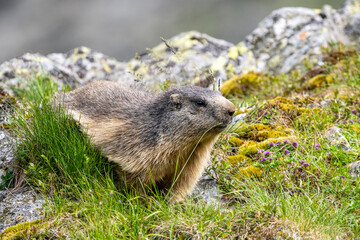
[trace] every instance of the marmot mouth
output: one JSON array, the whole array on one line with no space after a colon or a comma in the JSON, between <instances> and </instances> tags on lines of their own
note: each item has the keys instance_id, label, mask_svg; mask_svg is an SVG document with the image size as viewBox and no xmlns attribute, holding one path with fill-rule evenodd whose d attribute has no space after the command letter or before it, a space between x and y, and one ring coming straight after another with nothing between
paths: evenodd
<instances>
[{"instance_id":1,"label":"marmot mouth","mask_svg":"<svg viewBox=\"0 0 360 240\"><path fill-rule=\"evenodd\" d=\"M214 127L214 130L221 130L221 131L228 127L229 123L221 123L217 125Z\"/></svg>"}]
</instances>

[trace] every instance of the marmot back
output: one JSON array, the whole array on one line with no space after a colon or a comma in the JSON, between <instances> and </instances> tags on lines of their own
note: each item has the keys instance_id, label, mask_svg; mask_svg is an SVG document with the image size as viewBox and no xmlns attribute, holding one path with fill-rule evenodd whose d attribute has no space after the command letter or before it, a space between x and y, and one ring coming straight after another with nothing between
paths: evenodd
<instances>
[{"instance_id":1,"label":"marmot back","mask_svg":"<svg viewBox=\"0 0 360 240\"><path fill-rule=\"evenodd\" d=\"M127 183L137 188L144 184L150 186L153 182L165 189L169 189L174 178L178 178L173 188L174 200L180 200L192 190L197 181L201 176L209 158L211 149L219 135L231 121L235 110L235 106L218 92L194 86L171 88L157 95L153 95L137 87L106 81L96 81L75 90L64 94L60 100L75 120L85 127L95 145L101 148L110 161L118 163L121 169L119 173L126 179Z\"/></svg>"}]
</instances>

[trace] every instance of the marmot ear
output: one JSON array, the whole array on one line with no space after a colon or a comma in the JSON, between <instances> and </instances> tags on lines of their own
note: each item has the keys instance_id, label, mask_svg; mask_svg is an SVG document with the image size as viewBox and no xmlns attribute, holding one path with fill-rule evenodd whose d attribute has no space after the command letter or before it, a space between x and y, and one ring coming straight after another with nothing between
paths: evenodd
<instances>
[{"instance_id":1,"label":"marmot ear","mask_svg":"<svg viewBox=\"0 0 360 240\"><path fill-rule=\"evenodd\" d=\"M181 100L181 96L178 94L174 94L170 95L170 97L171 105L176 109L180 109L182 105Z\"/></svg>"}]
</instances>

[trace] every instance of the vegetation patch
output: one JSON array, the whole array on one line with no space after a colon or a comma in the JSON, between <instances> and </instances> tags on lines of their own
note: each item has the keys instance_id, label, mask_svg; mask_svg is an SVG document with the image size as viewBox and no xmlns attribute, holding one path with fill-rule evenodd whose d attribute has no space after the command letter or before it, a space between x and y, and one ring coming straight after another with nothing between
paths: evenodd
<instances>
[{"instance_id":1,"label":"vegetation patch","mask_svg":"<svg viewBox=\"0 0 360 240\"><path fill-rule=\"evenodd\" d=\"M62 109L53 105L53 93L58 89L47 76L38 76L29 87L31 91L19 92L19 107L10 127L19 141L16 156L26 173L26 181L48 200L44 209L45 217L41 221L19 225L4 231L2 237L24 239L38 238L43 239L239 239L356 239L360 237L360 183L355 171L350 172L349 166L355 166L360 159L360 88L360 61L358 48L346 48L339 44L323 50L325 63L321 68L313 69L309 68L305 74L295 71L281 75L268 76L257 73L235 76L222 86L221 91L238 106L237 114L245 117L221 135L214 149L211 169L217 173L218 183L223 194L221 206L208 206L204 201L195 202L189 198L182 204L171 204L155 189L150 189L145 196L137 196L131 189L117 188L111 165L102 155L100 150L95 148L85 133L67 115ZM329 129L338 128L342 139L346 139L349 149L334 145L326 136Z\"/></svg>"}]
</instances>

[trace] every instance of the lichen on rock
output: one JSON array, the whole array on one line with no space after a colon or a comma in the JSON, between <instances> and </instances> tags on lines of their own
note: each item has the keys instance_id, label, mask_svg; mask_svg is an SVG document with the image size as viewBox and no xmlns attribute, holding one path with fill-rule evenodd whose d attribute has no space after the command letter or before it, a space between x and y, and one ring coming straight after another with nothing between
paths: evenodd
<instances>
[{"instance_id":1,"label":"lichen on rock","mask_svg":"<svg viewBox=\"0 0 360 240\"><path fill-rule=\"evenodd\" d=\"M67 53L54 53L46 56L39 54L33 54L27 53L20 57L12 59L0 65L0 88L11 95L14 95L13 88L15 87L20 88L25 87L29 77L40 74L49 74L59 87L70 86L72 89L89 81L101 79L108 80L125 82L130 83L134 81L134 77L125 70L125 63L122 63L101 53L97 52L85 47L80 47L72 50Z\"/></svg>"},{"instance_id":2,"label":"lichen on rock","mask_svg":"<svg viewBox=\"0 0 360 240\"><path fill-rule=\"evenodd\" d=\"M333 126L324 133L324 137L328 140L330 144L342 149L346 150L350 150L351 148L351 147L347 139L341 134L341 130L338 127L334 126Z\"/></svg>"},{"instance_id":3,"label":"lichen on rock","mask_svg":"<svg viewBox=\"0 0 360 240\"><path fill-rule=\"evenodd\" d=\"M234 45L223 40L213 38L208 35L194 31L182 33L162 42L162 43L151 49L149 49L144 53L138 55L127 63L127 70L135 76L139 76L139 80L150 89L159 90L159 84L168 80L174 85L196 84L197 85L207 87L217 79L227 79L225 68L230 59L226 52Z\"/></svg>"},{"instance_id":4,"label":"lichen on rock","mask_svg":"<svg viewBox=\"0 0 360 240\"><path fill-rule=\"evenodd\" d=\"M350 174L355 178L357 178L359 176L360 170L360 161L357 161L353 162L349 164L348 165Z\"/></svg>"},{"instance_id":5,"label":"lichen on rock","mask_svg":"<svg viewBox=\"0 0 360 240\"><path fill-rule=\"evenodd\" d=\"M360 12L357 1L347 1L343 9L336 10L328 6L324 6L321 10L296 7L288 7L279 9L274 11L260 23L258 27L249 35L246 38L242 45L246 51L236 59L240 61L240 67L241 71L253 71L273 73L287 72L296 68L303 68L303 62L305 59L311 64L315 66L321 66L323 63L321 47L327 47L329 42L341 42L348 44L352 40L358 40L359 34L358 28L356 24L359 20L358 16Z\"/></svg>"},{"instance_id":6,"label":"lichen on rock","mask_svg":"<svg viewBox=\"0 0 360 240\"><path fill-rule=\"evenodd\" d=\"M36 220L42 217L41 209L44 201L41 197L36 195L33 191L28 188L24 188L16 192L11 192L11 190L6 190L0 191L0 232L6 228L17 224L23 222Z\"/></svg>"}]
</instances>

